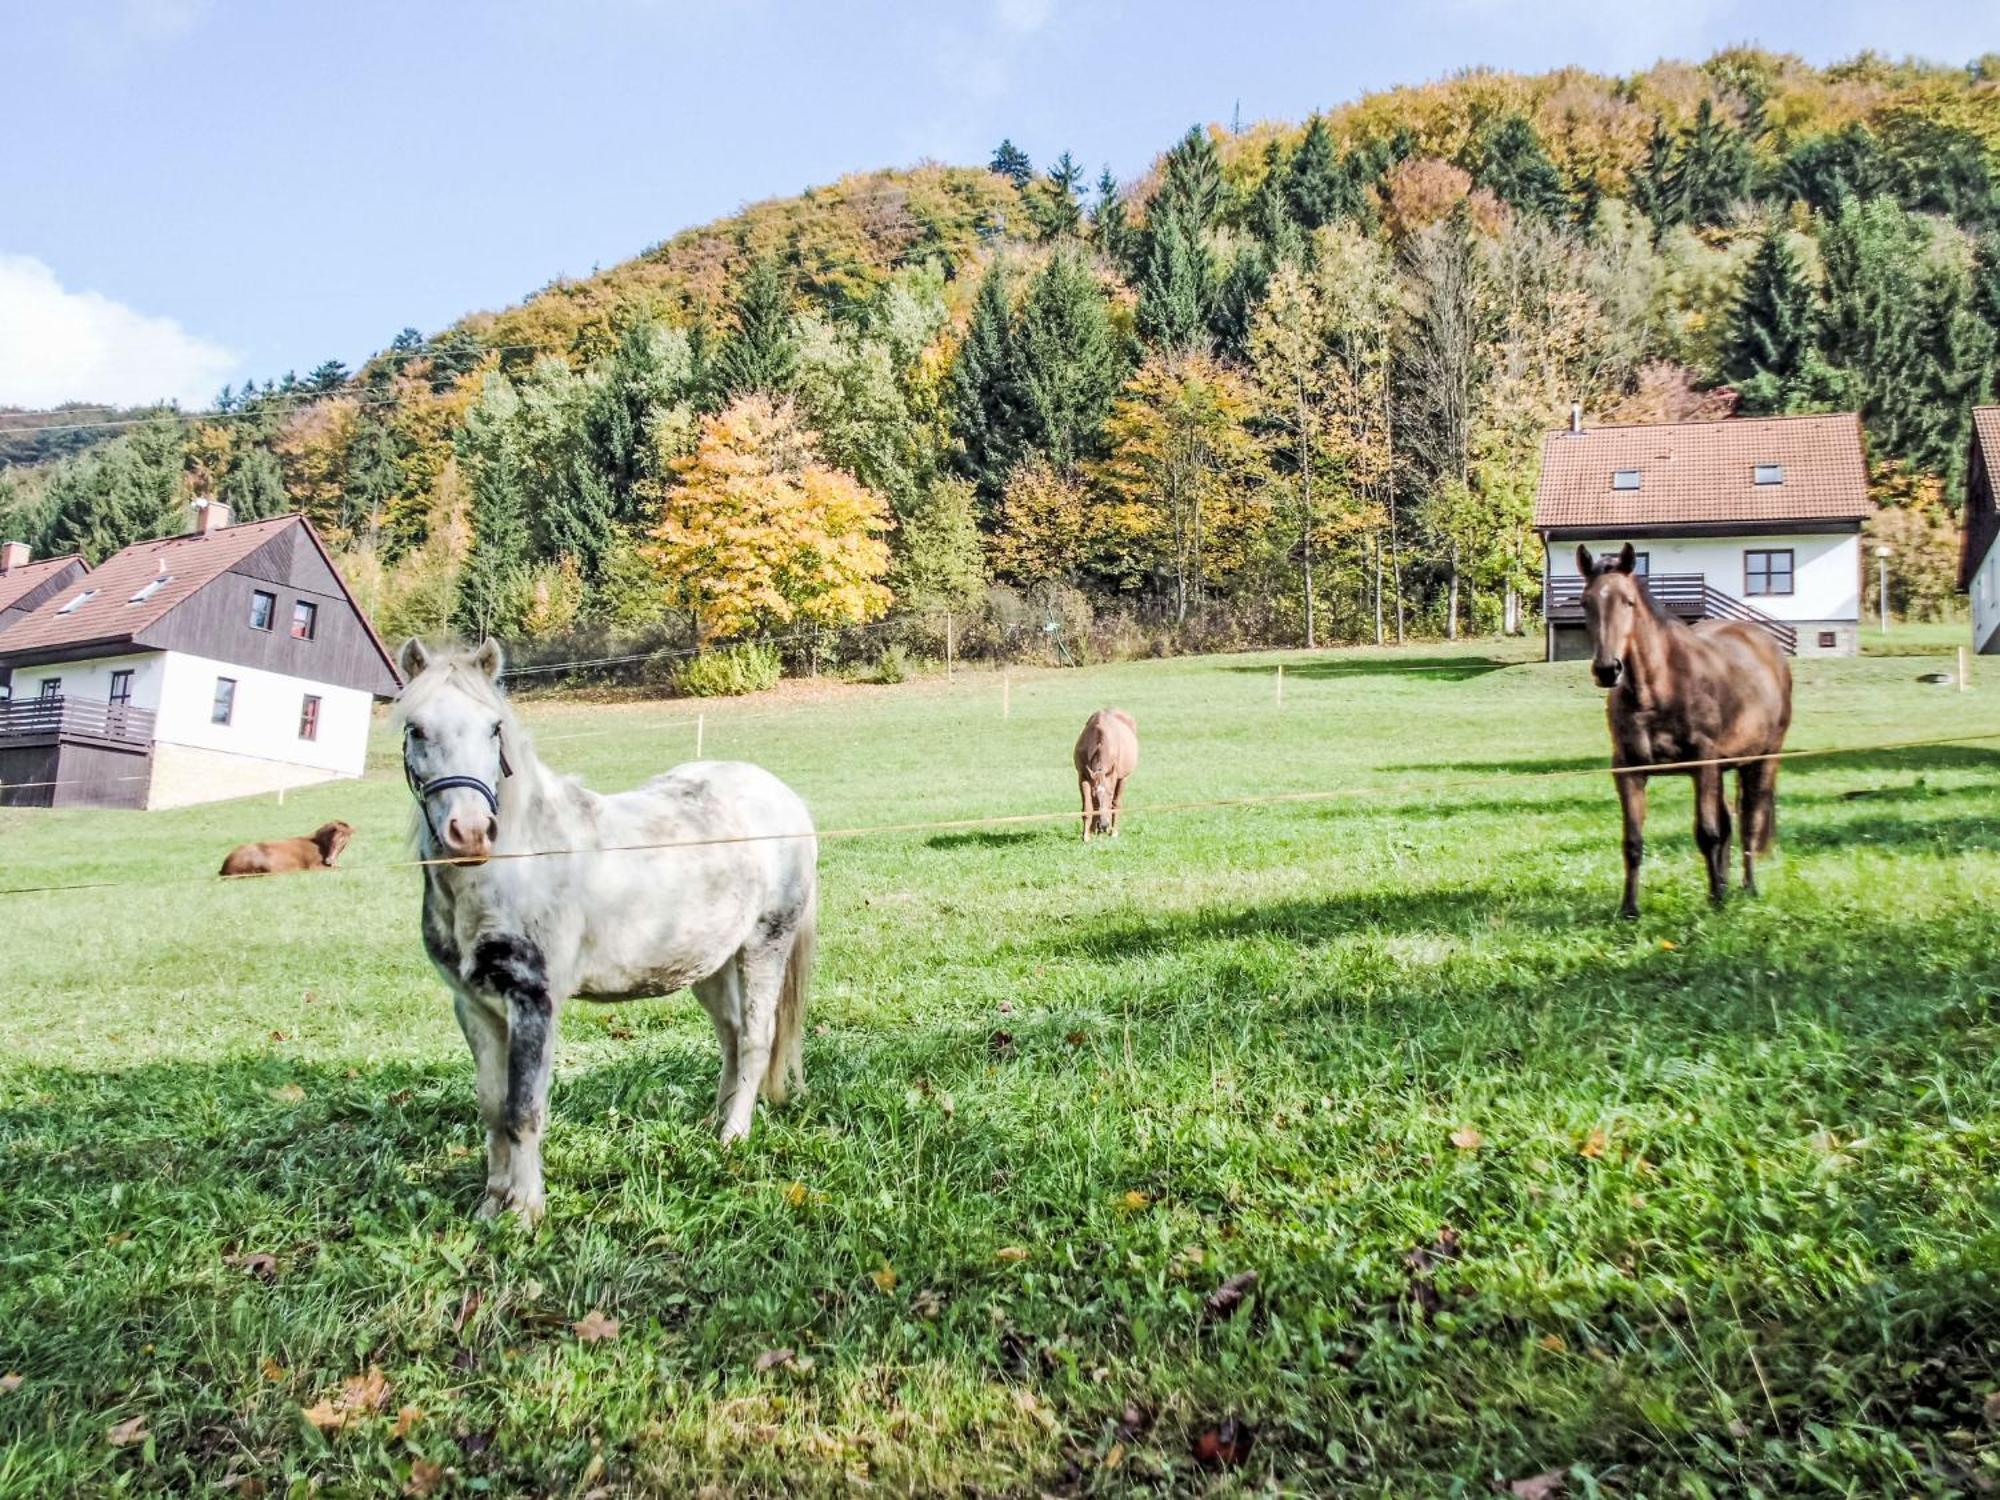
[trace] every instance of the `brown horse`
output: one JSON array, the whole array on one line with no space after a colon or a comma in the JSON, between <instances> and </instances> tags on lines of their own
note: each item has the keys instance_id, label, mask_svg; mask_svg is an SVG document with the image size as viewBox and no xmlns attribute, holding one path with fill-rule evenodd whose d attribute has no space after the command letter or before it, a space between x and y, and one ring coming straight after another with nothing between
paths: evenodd
<instances>
[{"instance_id":1,"label":"brown horse","mask_svg":"<svg viewBox=\"0 0 2000 1500\"><path fill-rule=\"evenodd\" d=\"M1124 709L1108 708L1097 711L1088 720L1074 748L1073 757L1082 799L1082 838L1087 843L1095 832L1117 836L1125 782L1136 768L1139 753L1135 721Z\"/></svg>"},{"instance_id":2,"label":"brown horse","mask_svg":"<svg viewBox=\"0 0 2000 1500\"><path fill-rule=\"evenodd\" d=\"M338 856L351 839L354 831L350 824L337 820L324 824L311 836L240 845L227 856L219 873L225 876L276 874L334 867Z\"/></svg>"},{"instance_id":3,"label":"brown horse","mask_svg":"<svg viewBox=\"0 0 2000 1500\"><path fill-rule=\"evenodd\" d=\"M1745 890L1755 894L1754 857L1770 850L1775 832L1775 794L1780 752L1791 718L1791 676L1783 654L1773 637L1756 624L1724 620L1706 620L1692 628L1658 610L1634 572L1636 554L1629 542L1618 556L1597 560L1579 545L1576 562L1586 582L1582 603L1593 649L1592 672L1598 685L1610 690L1607 706L1615 779L1622 805L1625 882L1621 916L1635 918L1649 767L1695 779L1696 840L1706 862L1711 900L1726 899L1731 828L1723 777L1732 762L1737 773Z\"/></svg>"}]
</instances>

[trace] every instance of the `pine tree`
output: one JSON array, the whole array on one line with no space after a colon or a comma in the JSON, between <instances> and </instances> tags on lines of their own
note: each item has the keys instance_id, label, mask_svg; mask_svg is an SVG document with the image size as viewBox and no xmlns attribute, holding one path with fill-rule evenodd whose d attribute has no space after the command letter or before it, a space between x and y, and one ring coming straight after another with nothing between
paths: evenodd
<instances>
[{"instance_id":1,"label":"pine tree","mask_svg":"<svg viewBox=\"0 0 2000 1500\"><path fill-rule=\"evenodd\" d=\"M1338 158L1331 133L1322 116L1313 115L1297 148L1293 153L1284 175L1283 190L1291 218L1306 234L1340 218L1352 217L1357 206L1351 179Z\"/></svg>"},{"instance_id":2,"label":"pine tree","mask_svg":"<svg viewBox=\"0 0 2000 1500\"><path fill-rule=\"evenodd\" d=\"M1848 197L1869 198L1887 190L1888 169L1880 145L1867 126L1855 121L1836 134L1804 140L1787 154L1777 172L1775 188L1783 199L1802 201L1821 214L1831 214Z\"/></svg>"},{"instance_id":3,"label":"pine tree","mask_svg":"<svg viewBox=\"0 0 2000 1500\"><path fill-rule=\"evenodd\" d=\"M1168 152L1163 165L1163 178L1158 201L1164 200L1184 214L1196 232L1205 232L1213 223L1222 208L1224 188L1220 159L1213 140L1201 127L1195 126Z\"/></svg>"},{"instance_id":4,"label":"pine tree","mask_svg":"<svg viewBox=\"0 0 2000 1500\"><path fill-rule=\"evenodd\" d=\"M1139 289L1138 321L1142 335L1169 352L1196 349L1206 344L1217 295L1217 279L1206 231L1220 209L1223 188L1219 162L1212 139L1198 127L1193 127L1165 157L1161 186L1149 208L1146 257Z\"/></svg>"},{"instance_id":5,"label":"pine tree","mask_svg":"<svg viewBox=\"0 0 2000 1500\"><path fill-rule=\"evenodd\" d=\"M255 443L242 446L236 452L219 485L217 497L230 506L232 516L239 521L258 520L281 514L288 508L281 467L275 455L266 447Z\"/></svg>"},{"instance_id":6,"label":"pine tree","mask_svg":"<svg viewBox=\"0 0 2000 1500\"><path fill-rule=\"evenodd\" d=\"M382 523L403 483L403 469L396 436L387 423L371 413L361 418L348 449L344 475L344 530L351 536L379 543Z\"/></svg>"},{"instance_id":7,"label":"pine tree","mask_svg":"<svg viewBox=\"0 0 2000 1500\"><path fill-rule=\"evenodd\" d=\"M713 398L722 403L749 392L780 396L790 391L796 374L797 357L789 281L775 260L767 258L756 263L744 281L735 308L735 327L717 351L709 376Z\"/></svg>"},{"instance_id":8,"label":"pine tree","mask_svg":"<svg viewBox=\"0 0 2000 1500\"><path fill-rule=\"evenodd\" d=\"M1561 176L1547 154L1533 124L1521 114L1509 114L1483 135L1473 167L1473 179L1520 213L1558 220L1569 204Z\"/></svg>"},{"instance_id":9,"label":"pine tree","mask_svg":"<svg viewBox=\"0 0 2000 1500\"><path fill-rule=\"evenodd\" d=\"M1247 227L1266 253L1267 268L1282 263L1297 263L1304 259L1306 248L1305 232L1294 212L1289 192L1290 174L1286 168L1277 141L1266 146L1265 173L1251 200Z\"/></svg>"},{"instance_id":10,"label":"pine tree","mask_svg":"<svg viewBox=\"0 0 2000 1500\"><path fill-rule=\"evenodd\" d=\"M329 359L313 370L305 383L310 390L319 393L329 393L336 390L346 382L349 377L347 368L339 359Z\"/></svg>"},{"instance_id":11,"label":"pine tree","mask_svg":"<svg viewBox=\"0 0 2000 1500\"><path fill-rule=\"evenodd\" d=\"M1629 182L1630 199L1651 221L1657 233L1683 222L1687 217L1681 182L1676 171L1673 139L1661 118L1656 116L1648 143L1646 161Z\"/></svg>"},{"instance_id":12,"label":"pine tree","mask_svg":"<svg viewBox=\"0 0 2000 1500\"><path fill-rule=\"evenodd\" d=\"M989 165L989 170L1010 180L1016 188L1025 189L1033 179L1033 165L1027 154L1012 143L1010 139L1004 139L994 152Z\"/></svg>"},{"instance_id":13,"label":"pine tree","mask_svg":"<svg viewBox=\"0 0 2000 1500\"><path fill-rule=\"evenodd\" d=\"M1097 196L1092 215L1092 237L1100 253L1124 274L1131 273L1136 237L1130 225L1126 205L1117 180L1108 165L1102 170L1096 189Z\"/></svg>"},{"instance_id":14,"label":"pine tree","mask_svg":"<svg viewBox=\"0 0 2000 1500\"><path fill-rule=\"evenodd\" d=\"M1978 243L1972 266L1972 313L2000 338L2000 230L1987 233ZM1994 353L1989 359L1979 394L1982 405L2000 398L2000 342L1996 342Z\"/></svg>"},{"instance_id":15,"label":"pine tree","mask_svg":"<svg viewBox=\"0 0 2000 1500\"><path fill-rule=\"evenodd\" d=\"M1004 266L996 261L982 281L974 305L971 323L950 376L949 401L952 429L959 442L958 462L961 472L974 483L982 502L992 506L1004 490L1007 476L1021 451L1025 420L1013 331L1012 311Z\"/></svg>"},{"instance_id":16,"label":"pine tree","mask_svg":"<svg viewBox=\"0 0 2000 1500\"><path fill-rule=\"evenodd\" d=\"M1712 100L1704 98L1699 106L1694 123L1682 139L1671 173L1670 200L1679 207L1680 220L1702 226L1722 223L1736 204L1750 193L1755 165L1746 136L1727 121L1716 117Z\"/></svg>"},{"instance_id":17,"label":"pine tree","mask_svg":"<svg viewBox=\"0 0 2000 1500\"><path fill-rule=\"evenodd\" d=\"M1044 239L1052 239L1077 232L1083 219L1079 198L1084 170L1075 163L1070 153L1065 151L1047 172L1029 206L1031 215Z\"/></svg>"},{"instance_id":18,"label":"pine tree","mask_svg":"<svg viewBox=\"0 0 2000 1500\"><path fill-rule=\"evenodd\" d=\"M916 610L969 610L978 604L985 584L984 562L977 520L976 496L970 484L960 479L940 479L931 485L899 521L890 585L901 607Z\"/></svg>"},{"instance_id":19,"label":"pine tree","mask_svg":"<svg viewBox=\"0 0 2000 1500\"><path fill-rule=\"evenodd\" d=\"M1015 377L1023 404L1023 445L1045 452L1055 464L1067 468L1096 455L1103 424L1126 373L1126 361L1114 333L1106 298L1082 251L1060 247L1030 285L1013 341Z\"/></svg>"},{"instance_id":20,"label":"pine tree","mask_svg":"<svg viewBox=\"0 0 2000 1500\"><path fill-rule=\"evenodd\" d=\"M1810 398L1809 380L1816 362L1817 312L1815 295L1796 254L1782 231L1774 227L1765 237L1746 270L1720 372L1739 392L1743 411L1754 414L1796 410Z\"/></svg>"},{"instance_id":21,"label":"pine tree","mask_svg":"<svg viewBox=\"0 0 2000 1500\"><path fill-rule=\"evenodd\" d=\"M476 638L488 634L502 617L509 589L530 556L526 467L516 426L521 402L505 376L488 375L480 397L468 412L457 441L460 462L469 479L472 544L461 572L453 619L460 630Z\"/></svg>"}]
</instances>

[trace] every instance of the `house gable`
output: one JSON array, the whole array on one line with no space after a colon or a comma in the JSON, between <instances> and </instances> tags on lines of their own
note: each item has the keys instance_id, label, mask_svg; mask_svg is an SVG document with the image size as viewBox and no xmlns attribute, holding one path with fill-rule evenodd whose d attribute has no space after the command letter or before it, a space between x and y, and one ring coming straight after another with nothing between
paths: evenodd
<instances>
[{"instance_id":1,"label":"house gable","mask_svg":"<svg viewBox=\"0 0 2000 1500\"><path fill-rule=\"evenodd\" d=\"M1968 589L1982 562L2000 535L2000 509L1996 509L1995 476L2000 470L2000 406L1976 408L1973 414L1973 433L1967 471L1966 499L1962 515L1962 545L1957 587L1962 591Z\"/></svg>"}]
</instances>

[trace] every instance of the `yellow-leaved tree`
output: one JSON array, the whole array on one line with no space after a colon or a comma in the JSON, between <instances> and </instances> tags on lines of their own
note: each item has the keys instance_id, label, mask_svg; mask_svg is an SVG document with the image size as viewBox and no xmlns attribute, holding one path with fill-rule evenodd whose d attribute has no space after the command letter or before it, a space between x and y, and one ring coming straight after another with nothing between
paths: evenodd
<instances>
[{"instance_id":1,"label":"yellow-leaved tree","mask_svg":"<svg viewBox=\"0 0 2000 1500\"><path fill-rule=\"evenodd\" d=\"M703 420L694 451L674 463L670 477L649 486L658 516L645 551L660 572L669 604L690 611L702 645L759 628L798 621L825 626L860 623L885 613L893 596L881 582L891 558L884 535L893 523L885 499L821 460L813 433L799 422L791 405L751 393Z\"/></svg>"}]
</instances>

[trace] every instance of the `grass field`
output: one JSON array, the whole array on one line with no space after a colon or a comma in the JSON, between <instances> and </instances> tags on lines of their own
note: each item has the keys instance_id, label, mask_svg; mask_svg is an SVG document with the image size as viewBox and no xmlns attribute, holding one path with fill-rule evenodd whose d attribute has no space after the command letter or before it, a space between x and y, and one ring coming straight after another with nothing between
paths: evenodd
<instances>
[{"instance_id":1,"label":"grass field","mask_svg":"<svg viewBox=\"0 0 2000 1500\"><path fill-rule=\"evenodd\" d=\"M1090 707L1132 709L1145 745L1126 837L1083 849L1061 823L829 839L807 1095L726 1154L708 1133L716 1047L689 997L566 1013L548 1143L549 1217L537 1236L469 1220L481 1188L469 1060L417 939L417 878L398 869L409 805L386 737L365 783L155 815L0 812L0 886L113 880L129 886L0 897L0 1494L178 1491L255 1494L1470 1493L1564 1469L1570 1496L1962 1492L2000 1483L2000 1117L2000 742L1853 753L1788 766L1762 900L1706 907L1681 782L1657 787L1642 921L1614 921L1620 856L1601 705L1581 666L1528 663L1521 643L1208 659L1014 675L1005 720L996 676L784 694L706 710L707 753L759 760L796 784L827 829L1069 808L1068 746ZM1915 680L1946 663L1907 655L1799 663L1795 748L2000 731L2000 671L1965 694ZM692 753L690 705L527 705L543 756L604 789L629 784ZM205 879L236 840L301 832L336 814L359 826L347 874L224 884ZM1145 815L1148 804L1322 789L1331 799ZM1207 1302L1243 1272L1258 1279L1232 1311ZM1892 636L1903 651L1955 645L1958 632Z\"/></svg>"}]
</instances>

